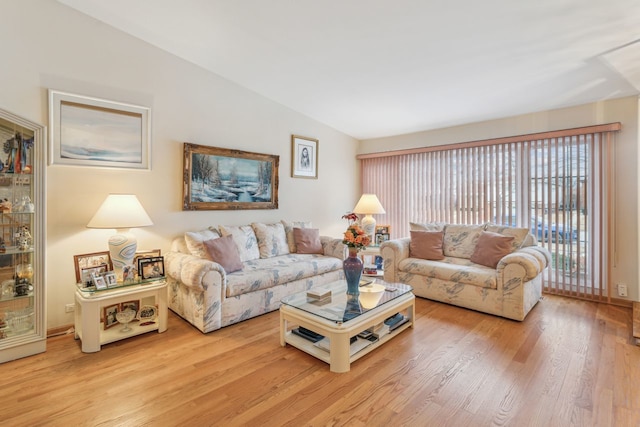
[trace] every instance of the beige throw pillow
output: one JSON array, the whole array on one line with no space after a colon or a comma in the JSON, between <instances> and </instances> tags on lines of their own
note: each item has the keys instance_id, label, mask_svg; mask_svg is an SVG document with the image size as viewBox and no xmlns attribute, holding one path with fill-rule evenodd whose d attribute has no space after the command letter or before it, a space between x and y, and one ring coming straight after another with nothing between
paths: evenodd
<instances>
[{"instance_id":1,"label":"beige throw pillow","mask_svg":"<svg viewBox=\"0 0 640 427\"><path fill-rule=\"evenodd\" d=\"M470 258L471 262L493 268L496 268L500 260L505 256L513 252L512 243L515 237L511 236L505 236L495 233L486 231L481 233L473 253Z\"/></svg>"},{"instance_id":2,"label":"beige throw pillow","mask_svg":"<svg viewBox=\"0 0 640 427\"><path fill-rule=\"evenodd\" d=\"M210 259L209 258L208 254L203 244L204 241L221 237L218 232L214 230L208 229L195 232L186 232L184 236L185 238L186 245L190 253L195 256L206 259Z\"/></svg>"},{"instance_id":3,"label":"beige throw pillow","mask_svg":"<svg viewBox=\"0 0 640 427\"><path fill-rule=\"evenodd\" d=\"M411 236L410 247L409 246L410 257L431 260L440 260L444 259L443 248L443 242L444 232L440 231L436 232L422 231L410 231Z\"/></svg>"}]
</instances>

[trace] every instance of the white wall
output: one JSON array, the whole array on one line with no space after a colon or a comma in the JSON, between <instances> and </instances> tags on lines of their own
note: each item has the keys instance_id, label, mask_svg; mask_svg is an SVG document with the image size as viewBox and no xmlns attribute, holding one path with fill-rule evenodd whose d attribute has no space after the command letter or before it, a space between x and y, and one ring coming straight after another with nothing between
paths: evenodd
<instances>
[{"instance_id":1,"label":"white wall","mask_svg":"<svg viewBox=\"0 0 640 427\"><path fill-rule=\"evenodd\" d=\"M640 292L638 280L639 238L638 209L640 182L638 167L640 157L638 124L639 120L639 103L637 97L628 97L574 107L536 113L442 129L384 138L361 141L358 154L447 144L487 139L616 122L622 122L622 129L615 142L615 208L613 214L615 225L614 247L615 253L615 264L612 269L612 278L613 284L621 282L629 286L629 300L639 300Z\"/></svg>"},{"instance_id":2,"label":"white wall","mask_svg":"<svg viewBox=\"0 0 640 427\"><path fill-rule=\"evenodd\" d=\"M171 239L185 231L223 224L245 224L253 221L274 222L281 219L310 220L325 235L340 236L346 223L339 218L354 206L358 198L358 171L355 159L357 141L328 127L81 14L52 0L3 0L2 5L0 87L0 107L38 123L48 125L47 88L152 107L152 171L146 171L50 166L47 171L47 245L48 329L73 323L72 315L64 313L64 305L73 302L74 282L73 255L105 250L110 230L89 230L84 227L109 192L131 192L137 194L154 222L154 226L135 230L140 247L168 250ZM181 212L182 184L182 144L184 142L279 155L279 210ZM291 133L319 139L319 180L295 179L290 177Z\"/></svg>"}]
</instances>

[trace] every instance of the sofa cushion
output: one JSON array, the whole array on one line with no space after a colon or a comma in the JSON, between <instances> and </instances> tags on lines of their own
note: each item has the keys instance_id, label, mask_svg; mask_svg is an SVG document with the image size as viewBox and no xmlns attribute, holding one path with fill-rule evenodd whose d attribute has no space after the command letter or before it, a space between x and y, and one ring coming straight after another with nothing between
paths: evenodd
<instances>
[{"instance_id":1,"label":"sofa cushion","mask_svg":"<svg viewBox=\"0 0 640 427\"><path fill-rule=\"evenodd\" d=\"M261 256L260 255L256 237L252 227L249 224L244 226L219 226L219 230L223 236L232 235L242 262L257 259Z\"/></svg>"},{"instance_id":2,"label":"sofa cushion","mask_svg":"<svg viewBox=\"0 0 640 427\"><path fill-rule=\"evenodd\" d=\"M203 244L204 241L219 238L220 234L215 230L209 229L193 232L186 232L184 236L186 244L190 254L199 257L199 258L210 259L209 255L206 249Z\"/></svg>"},{"instance_id":3,"label":"sofa cushion","mask_svg":"<svg viewBox=\"0 0 640 427\"><path fill-rule=\"evenodd\" d=\"M419 231L410 231L411 237L410 245L409 249L410 257L432 260L440 260L444 259L443 248L443 239L444 233L441 231L437 232Z\"/></svg>"},{"instance_id":4,"label":"sofa cushion","mask_svg":"<svg viewBox=\"0 0 640 427\"><path fill-rule=\"evenodd\" d=\"M227 275L227 287L226 292L227 298L287 283L293 281L312 277L337 270L342 268L342 262L339 258L310 254L290 254L281 256L264 259L256 259L243 263L243 270Z\"/></svg>"},{"instance_id":5,"label":"sofa cushion","mask_svg":"<svg viewBox=\"0 0 640 427\"><path fill-rule=\"evenodd\" d=\"M474 251L479 237L484 229L484 225L466 225L452 224L446 226L445 230L443 246L445 256L463 258L469 259Z\"/></svg>"},{"instance_id":6,"label":"sofa cushion","mask_svg":"<svg viewBox=\"0 0 640 427\"><path fill-rule=\"evenodd\" d=\"M226 273L230 273L241 270L243 266L234 241L233 240L233 236L229 235L222 237L205 241L204 240L204 245L211 259L221 265L224 269Z\"/></svg>"},{"instance_id":7,"label":"sofa cushion","mask_svg":"<svg viewBox=\"0 0 640 427\"><path fill-rule=\"evenodd\" d=\"M294 227L293 231L297 252L298 254L323 254L323 249L320 238L318 229L313 229L309 228L307 229Z\"/></svg>"},{"instance_id":8,"label":"sofa cushion","mask_svg":"<svg viewBox=\"0 0 640 427\"><path fill-rule=\"evenodd\" d=\"M505 256L513 252L512 242L516 239L512 236L506 236L496 233L485 231L481 233L474 251L470 258L472 262L492 268L496 268L500 260Z\"/></svg>"},{"instance_id":9,"label":"sofa cushion","mask_svg":"<svg viewBox=\"0 0 640 427\"><path fill-rule=\"evenodd\" d=\"M306 221L289 221L281 220L284 227L287 241L289 248L289 253L296 253L297 249L295 243L293 232L293 228L311 228L313 223Z\"/></svg>"},{"instance_id":10,"label":"sofa cushion","mask_svg":"<svg viewBox=\"0 0 640 427\"><path fill-rule=\"evenodd\" d=\"M251 225L255 233L257 239L260 257L261 258L271 258L269 257L284 255L289 253L289 249L286 238L284 227L282 223L267 224L259 223L252 223Z\"/></svg>"},{"instance_id":11,"label":"sofa cushion","mask_svg":"<svg viewBox=\"0 0 640 427\"><path fill-rule=\"evenodd\" d=\"M410 222L410 231L426 231L433 232L444 231L446 223L420 223Z\"/></svg>"},{"instance_id":12,"label":"sofa cushion","mask_svg":"<svg viewBox=\"0 0 640 427\"><path fill-rule=\"evenodd\" d=\"M442 260L438 261L413 258L407 258L401 261L398 265L399 271L416 275L424 276L427 281L431 278L436 278L441 280L484 288L497 289L497 270L476 264L465 258L450 257L446 257Z\"/></svg>"},{"instance_id":13,"label":"sofa cushion","mask_svg":"<svg viewBox=\"0 0 640 427\"><path fill-rule=\"evenodd\" d=\"M488 223L485 229L486 231L496 233L501 235L514 237L513 241L511 242L512 250L516 250L522 247L528 236L530 232L530 230L526 228L520 228Z\"/></svg>"}]
</instances>

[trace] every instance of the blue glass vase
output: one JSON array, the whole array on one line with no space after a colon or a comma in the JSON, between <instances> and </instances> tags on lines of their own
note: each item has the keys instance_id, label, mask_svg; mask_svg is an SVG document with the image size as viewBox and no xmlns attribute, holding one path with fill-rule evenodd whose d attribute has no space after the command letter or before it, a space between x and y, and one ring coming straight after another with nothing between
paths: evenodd
<instances>
[{"instance_id":1,"label":"blue glass vase","mask_svg":"<svg viewBox=\"0 0 640 427\"><path fill-rule=\"evenodd\" d=\"M347 282L347 295L359 295L359 285L363 270L363 264L361 260L357 255L357 249L349 247L349 256L343 262L343 268L345 279Z\"/></svg>"}]
</instances>

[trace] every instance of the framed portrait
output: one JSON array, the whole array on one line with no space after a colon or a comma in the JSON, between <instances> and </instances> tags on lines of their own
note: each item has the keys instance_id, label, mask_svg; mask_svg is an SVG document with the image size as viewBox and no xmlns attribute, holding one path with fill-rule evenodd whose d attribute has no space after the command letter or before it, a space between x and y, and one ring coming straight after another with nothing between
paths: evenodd
<instances>
[{"instance_id":1,"label":"framed portrait","mask_svg":"<svg viewBox=\"0 0 640 427\"><path fill-rule=\"evenodd\" d=\"M386 233L377 233L375 236L375 244L378 246L384 242L389 240L390 235Z\"/></svg>"},{"instance_id":2,"label":"framed portrait","mask_svg":"<svg viewBox=\"0 0 640 427\"><path fill-rule=\"evenodd\" d=\"M163 277L165 276L164 269L164 264L163 257L153 257L151 258L143 258L139 259L138 264L138 268L139 274L141 279L149 279Z\"/></svg>"},{"instance_id":3,"label":"framed portrait","mask_svg":"<svg viewBox=\"0 0 640 427\"><path fill-rule=\"evenodd\" d=\"M121 311L125 311L126 309L130 309L136 312L136 318L140 308L140 301L138 300L131 300L133 301L122 302L120 305L120 309Z\"/></svg>"},{"instance_id":4,"label":"framed portrait","mask_svg":"<svg viewBox=\"0 0 640 427\"><path fill-rule=\"evenodd\" d=\"M103 274L104 280L105 278L106 286L109 288L118 286L116 275L113 271L111 271Z\"/></svg>"},{"instance_id":5,"label":"framed portrait","mask_svg":"<svg viewBox=\"0 0 640 427\"><path fill-rule=\"evenodd\" d=\"M151 250L145 250L137 251L135 254L133 261L133 265L136 269L136 273L140 276L139 267L139 260L143 258L148 258L157 257L161 256L161 249L155 249Z\"/></svg>"},{"instance_id":6,"label":"framed portrait","mask_svg":"<svg viewBox=\"0 0 640 427\"><path fill-rule=\"evenodd\" d=\"M108 251L98 252L78 255L74 255L74 263L77 283L84 283L81 270L93 267L106 266L104 271L109 271L114 269Z\"/></svg>"},{"instance_id":7,"label":"framed portrait","mask_svg":"<svg viewBox=\"0 0 640 427\"><path fill-rule=\"evenodd\" d=\"M50 137L49 164L56 165L86 166L150 170L150 109L146 107L57 91L49 89L49 113Z\"/></svg>"},{"instance_id":8,"label":"framed portrait","mask_svg":"<svg viewBox=\"0 0 640 427\"><path fill-rule=\"evenodd\" d=\"M316 139L295 135L291 135L292 151L291 157L292 161L291 166L291 176L295 178L305 178L318 179L318 149L319 141Z\"/></svg>"},{"instance_id":9,"label":"framed portrait","mask_svg":"<svg viewBox=\"0 0 640 427\"><path fill-rule=\"evenodd\" d=\"M118 322L115 314L119 312L120 304L115 304L113 305L103 307L103 322L105 330L115 326Z\"/></svg>"},{"instance_id":10,"label":"framed portrait","mask_svg":"<svg viewBox=\"0 0 640 427\"><path fill-rule=\"evenodd\" d=\"M279 156L184 143L183 210L228 210L251 209L278 209L278 176Z\"/></svg>"},{"instance_id":11,"label":"framed portrait","mask_svg":"<svg viewBox=\"0 0 640 427\"><path fill-rule=\"evenodd\" d=\"M107 289L107 285L104 276L98 275L93 275L92 280L93 285L96 289L100 290Z\"/></svg>"},{"instance_id":12,"label":"framed portrait","mask_svg":"<svg viewBox=\"0 0 640 427\"><path fill-rule=\"evenodd\" d=\"M81 280L77 283L82 283L85 288L94 286L94 277L100 277L104 275L108 270L108 266L105 264L94 267L89 267L81 269Z\"/></svg>"}]
</instances>

